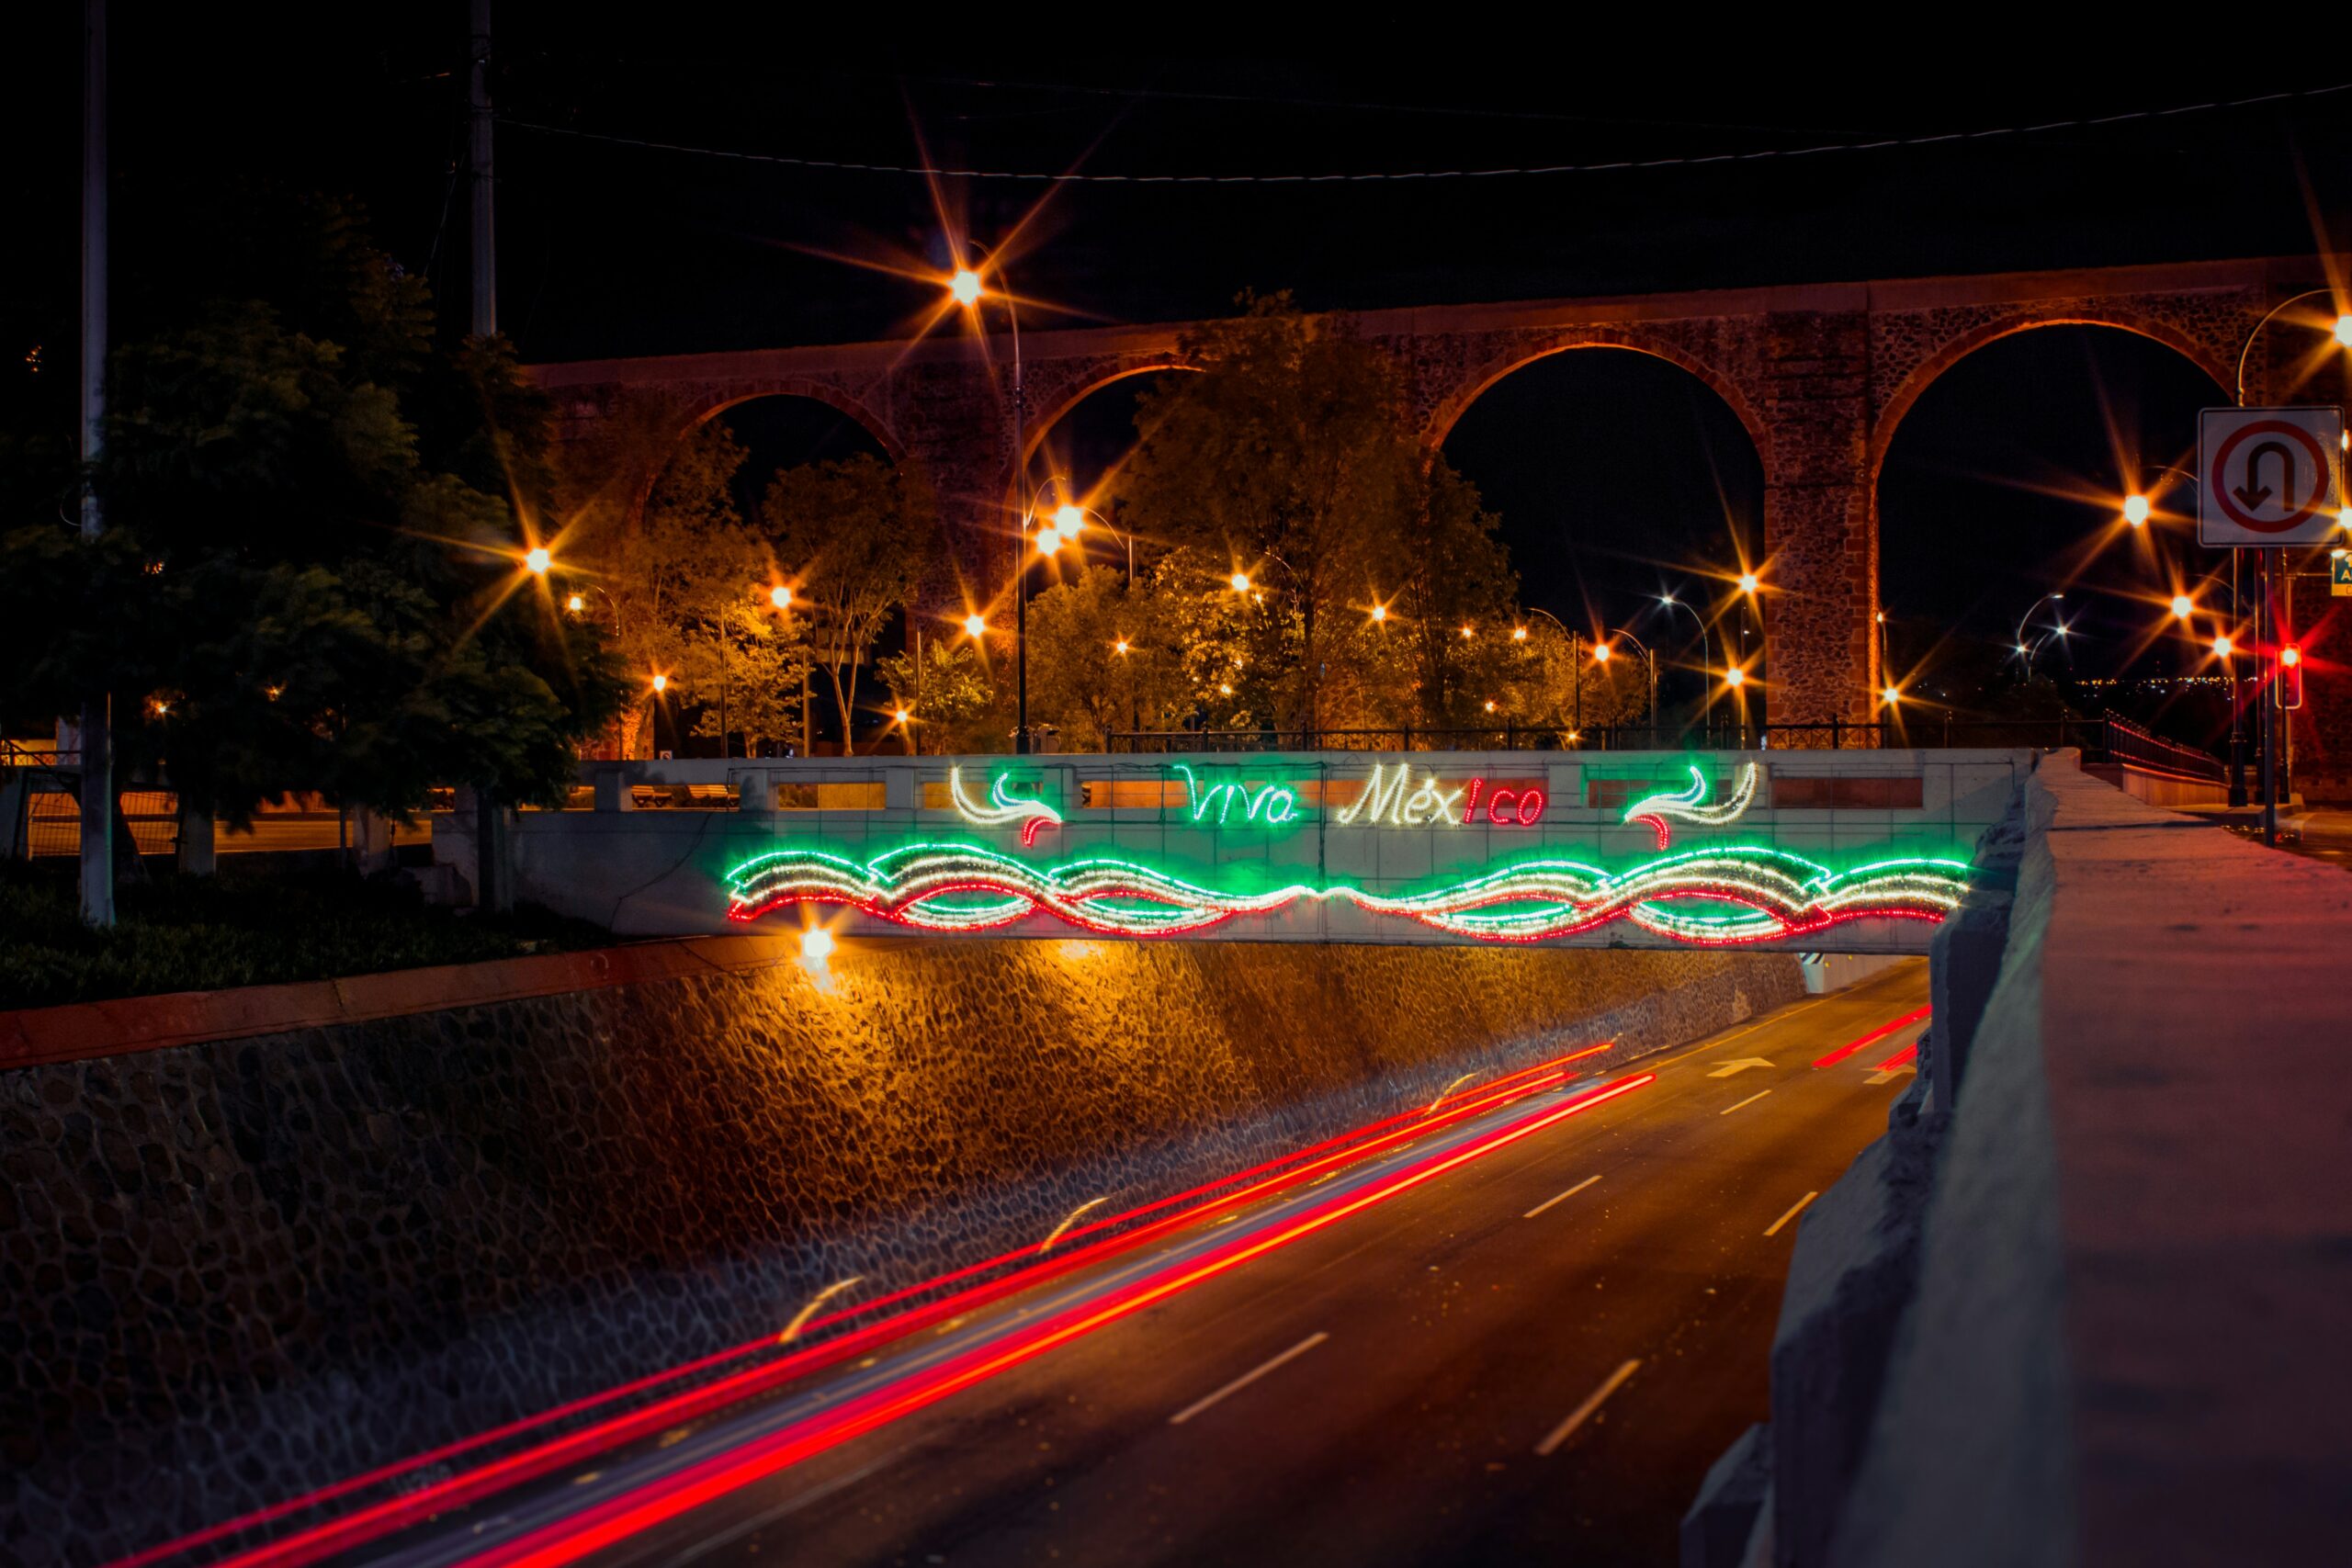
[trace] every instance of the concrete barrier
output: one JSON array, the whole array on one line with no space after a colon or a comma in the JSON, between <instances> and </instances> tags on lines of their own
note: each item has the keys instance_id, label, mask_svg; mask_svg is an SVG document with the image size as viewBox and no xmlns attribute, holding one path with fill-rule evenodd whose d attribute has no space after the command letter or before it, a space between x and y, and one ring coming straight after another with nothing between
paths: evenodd
<instances>
[{"instance_id":1,"label":"concrete barrier","mask_svg":"<svg viewBox=\"0 0 2352 1568\"><path fill-rule=\"evenodd\" d=\"M1948 1568L2332 1562L2352 1537L2352 1357L2344 1352L2344 1301L2352 1300L2352 1089L2344 1072L2346 1004L2334 978L2352 947L2352 879L2337 869L2272 852L2127 797L2056 755L2026 784L2011 829L1989 839L1974 910L1944 929L1922 1083L1896 1107L1896 1125L1803 1221L1774 1355L1773 1420L1694 1509L1686 1535L1686 1563L1771 1562L1800 1568ZM1738 1556L1716 1546L1766 1444L1773 1485ZM2001 893L1997 860L2014 840L2015 894ZM1997 930L2002 961L1983 962Z\"/></svg>"}]
</instances>

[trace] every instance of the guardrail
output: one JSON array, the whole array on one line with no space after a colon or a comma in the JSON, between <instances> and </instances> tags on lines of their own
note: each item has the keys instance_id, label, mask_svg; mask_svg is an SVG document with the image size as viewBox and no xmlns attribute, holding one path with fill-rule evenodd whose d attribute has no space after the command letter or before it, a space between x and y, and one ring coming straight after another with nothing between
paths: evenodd
<instances>
[{"instance_id":1,"label":"guardrail","mask_svg":"<svg viewBox=\"0 0 2352 1568\"><path fill-rule=\"evenodd\" d=\"M2112 715L2093 718L1980 720L1953 718L1807 721L1729 727L1608 726L1580 730L1547 727L1340 728L1321 730L1216 729L1114 732L1106 737L1106 750L1113 754L1172 754L1278 751L1533 750L1538 751L1827 750L1890 750L2027 747L2047 750L2074 747L2093 758L2134 763L2201 779L2223 777L2223 763L2208 754L2161 738Z\"/></svg>"}]
</instances>

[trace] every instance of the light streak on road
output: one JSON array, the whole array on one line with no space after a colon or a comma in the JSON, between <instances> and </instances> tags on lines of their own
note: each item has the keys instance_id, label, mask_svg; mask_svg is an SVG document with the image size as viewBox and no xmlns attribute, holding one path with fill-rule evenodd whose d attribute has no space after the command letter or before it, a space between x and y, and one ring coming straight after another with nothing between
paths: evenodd
<instances>
[{"instance_id":1,"label":"light streak on road","mask_svg":"<svg viewBox=\"0 0 2352 1568\"><path fill-rule=\"evenodd\" d=\"M622 1495L464 1560L469 1568L560 1568L1034 1359L1060 1346L1352 1216L1568 1118L1656 1081L1646 1073L1521 1117L1320 1203L1261 1232L1243 1235L1171 1269L1125 1284L1104 1299L1082 1303L776 1430L637 1486ZM1640 1364L1630 1361L1537 1451L1547 1453Z\"/></svg>"},{"instance_id":2,"label":"light streak on road","mask_svg":"<svg viewBox=\"0 0 2352 1568\"><path fill-rule=\"evenodd\" d=\"M1522 1217L1531 1220L1537 1217L1556 1204L1588 1189L1600 1180L1601 1176L1595 1174L1526 1213Z\"/></svg>"},{"instance_id":3,"label":"light streak on road","mask_svg":"<svg viewBox=\"0 0 2352 1568\"><path fill-rule=\"evenodd\" d=\"M1932 1010L1931 1005L1921 1007L1872 1031L1815 1060L1813 1064L1815 1069L1823 1069L1835 1066L1869 1046L1911 1025L1928 1019Z\"/></svg>"},{"instance_id":4,"label":"light streak on road","mask_svg":"<svg viewBox=\"0 0 2352 1568\"><path fill-rule=\"evenodd\" d=\"M1284 1189L1306 1184L1313 1173L1338 1168L1563 1084L1578 1075L1559 1070L1564 1056L1515 1071L1481 1088L1439 1114L1418 1107L1115 1215L1076 1226L1064 1239L1100 1238L1084 1247L1069 1246L1042 1261L1030 1245L801 1323L800 1335L814 1335L954 1284L963 1290L618 1415L223 1559L217 1568L294 1568L364 1544L426 1517L551 1472L583 1458L768 1392L864 1352ZM778 1336L764 1336L350 1478L118 1560L108 1568L141 1568L315 1509L429 1466L442 1465L505 1440L778 1347ZM1103 1234L1155 1213L1160 1217L1115 1235ZM1006 1269L996 1279L966 1285L981 1275ZM1569 1103L1577 1109L1597 1100L1589 1095ZM1172 1213L1163 1213L1193 1199L1205 1200Z\"/></svg>"}]
</instances>

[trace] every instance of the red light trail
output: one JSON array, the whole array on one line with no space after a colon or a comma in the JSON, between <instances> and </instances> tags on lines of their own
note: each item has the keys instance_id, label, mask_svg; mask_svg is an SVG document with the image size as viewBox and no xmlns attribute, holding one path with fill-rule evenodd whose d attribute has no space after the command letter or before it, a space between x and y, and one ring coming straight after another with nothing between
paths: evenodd
<instances>
[{"instance_id":1,"label":"red light trail","mask_svg":"<svg viewBox=\"0 0 2352 1568\"><path fill-rule=\"evenodd\" d=\"M1816 1069L1826 1068L1845 1060L1873 1043L1928 1017L1932 1010L1932 1006L1923 1006L1876 1029L1815 1060L1812 1065Z\"/></svg>"},{"instance_id":2,"label":"red light trail","mask_svg":"<svg viewBox=\"0 0 2352 1568\"><path fill-rule=\"evenodd\" d=\"M1356 1193L1339 1195L1261 1235L1241 1237L1210 1252L1168 1278L1136 1280L1101 1303L1085 1303L1023 1329L999 1344L985 1345L725 1453L713 1456L465 1561L469 1568L558 1568L922 1409L1169 1297L1337 1223L1573 1115L1657 1080L1646 1073L1502 1126L1455 1148L1433 1155Z\"/></svg>"},{"instance_id":3,"label":"red light trail","mask_svg":"<svg viewBox=\"0 0 2352 1568\"><path fill-rule=\"evenodd\" d=\"M537 1477L581 1458L760 1394L888 1341L1136 1247L1208 1216L1300 1184L1319 1174L1452 1126L1577 1077L1562 1065L1608 1050L1613 1040L1507 1074L1445 1108L1408 1111L1066 1233L1061 1249L1041 1260L1032 1244L828 1314L804 1325L804 1335L839 1325L934 1290L1018 1263L1010 1273L636 1409L220 1561L220 1568L293 1568L364 1544L425 1517ZM139 1568L291 1517L569 1417L777 1347L775 1336L764 1336L368 1472L119 1560L109 1568ZM1115 1235L1102 1234L1229 1187L1232 1190ZM1613 1090L1573 1102L1579 1106L1614 1096ZM1101 1238L1090 1245L1069 1246L1091 1235Z\"/></svg>"}]
</instances>

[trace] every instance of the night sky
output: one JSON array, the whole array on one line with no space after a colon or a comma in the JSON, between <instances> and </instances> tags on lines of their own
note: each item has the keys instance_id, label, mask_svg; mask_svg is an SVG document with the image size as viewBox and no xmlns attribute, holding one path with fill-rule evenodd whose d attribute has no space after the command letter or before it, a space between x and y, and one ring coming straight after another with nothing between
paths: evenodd
<instances>
[{"instance_id":1,"label":"night sky","mask_svg":"<svg viewBox=\"0 0 2352 1568\"><path fill-rule=\"evenodd\" d=\"M1359 60L1321 45L1246 57L1155 13L1159 49L1114 53L1064 28L1048 46L933 48L954 29L910 15L863 38L698 12L605 24L571 6L503 5L499 15L501 322L532 361L857 340L902 333L933 305L940 265L944 219L990 244L1012 233L1012 275L1039 324L1199 318L1253 287L1334 309L2306 252L2345 235L2352 174L2352 92L1925 146L1792 154L1826 145L2010 128L2330 87L2352 72L2261 51L2199 72L2195 50L2132 60L2041 37L2032 61L2015 48L1890 59L1867 76L1723 37L1699 60L1681 42L1397 37ZM2123 470L2178 461L2218 389L2172 354L2120 333L2054 328L1988 348L1928 391L1900 432L1883 479L1884 586L1899 666L1957 639L1999 643L2039 593L2067 586L2075 660L2106 672L2130 661L2159 585L2181 569L2098 540ZM230 28L211 11L120 7L115 28L119 203L155 188L244 177L352 192L370 205L383 243L460 314L465 261L459 74L465 6L442 3L331 16L314 6ZM1655 604L1757 549L1761 480L1738 422L1694 379L1632 353L1555 355L1507 379L1472 408L1445 449L1500 513L1528 602L1585 624L1629 625L1679 656L1690 634ZM0 296L11 366L33 341L70 388L75 253L77 39L66 16L15 19L10 210L21 216ZM1436 172L1776 152L1777 156L1605 172L1304 184L1076 184L830 171L672 152L550 134L524 124L814 159L1130 176ZM763 467L860 446L828 412L750 404L733 420ZM1136 382L1091 400L1063 434L1081 468L1116 457Z\"/></svg>"}]
</instances>

